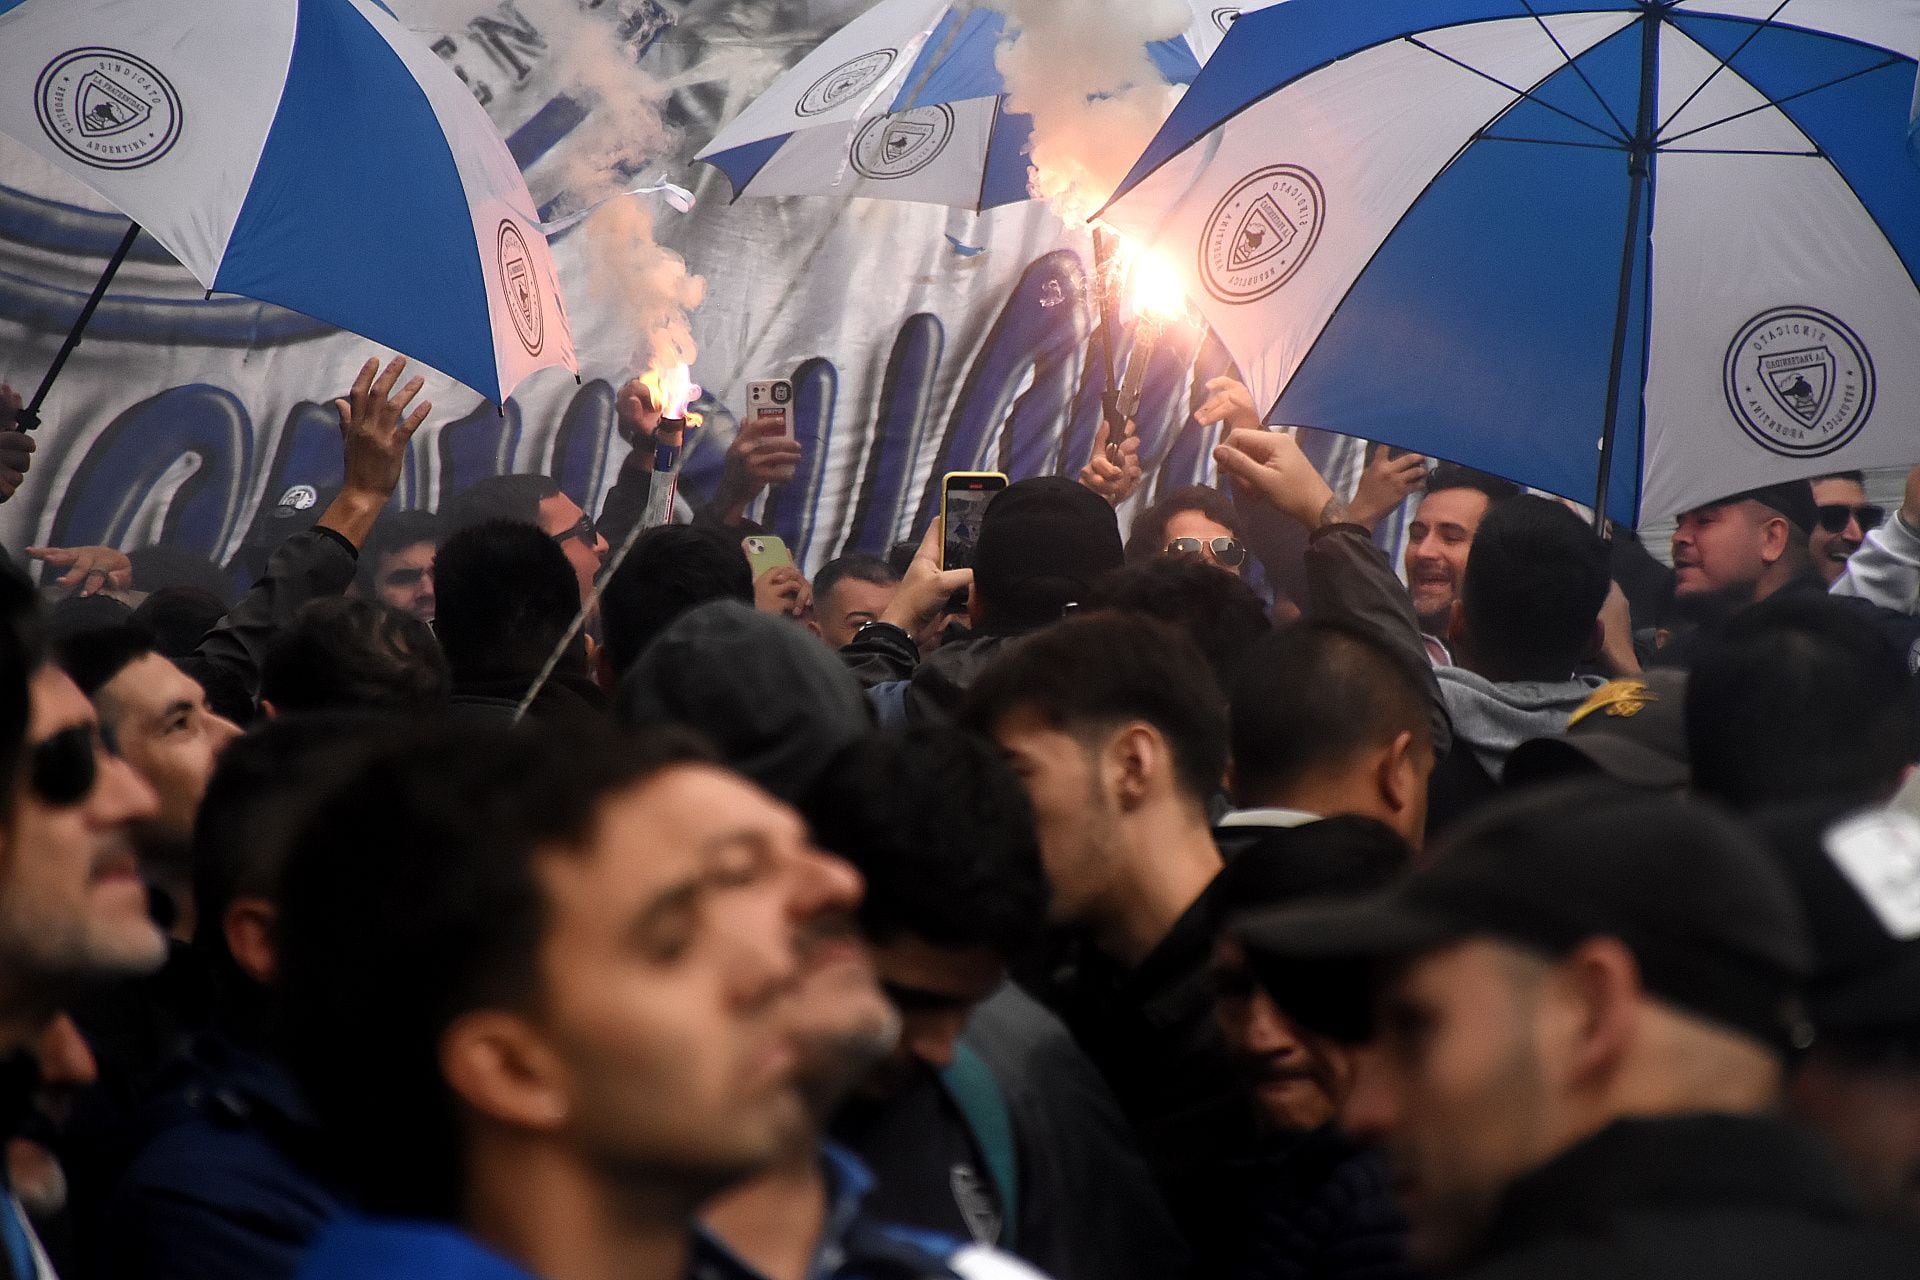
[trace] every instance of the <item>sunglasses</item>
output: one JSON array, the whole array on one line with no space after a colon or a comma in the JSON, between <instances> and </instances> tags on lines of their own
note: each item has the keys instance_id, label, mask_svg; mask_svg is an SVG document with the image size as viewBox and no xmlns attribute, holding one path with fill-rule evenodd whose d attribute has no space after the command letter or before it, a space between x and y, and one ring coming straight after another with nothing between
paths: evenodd
<instances>
[{"instance_id":1,"label":"sunglasses","mask_svg":"<svg viewBox=\"0 0 1920 1280\"><path fill-rule=\"evenodd\" d=\"M1246 555L1245 549L1236 539L1229 537L1219 537L1205 540L1191 537L1174 538L1166 545L1166 553L1170 555L1198 556L1205 553L1224 567L1237 567L1243 563Z\"/></svg>"},{"instance_id":2,"label":"sunglasses","mask_svg":"<svg viewBox=\"0 0 1920 1280\"><path fill-rule=\"evenodd\" d=\"M592 518L583 513L579 521L571 527L558 533L549 535L556 544L564 544L567 540L577 537L588 547L596 547L599 539L598 531Z\"/></svg>"},{"instance_id":3,"label":"sunglasses","mask_svg":"<svg viewBox=\"0 0 1920 1280\"><path fill-rule=\"evenodd\" d=\"M1818 507L1818 518L1820 526L1825 532L1836 534L1843 532L1851 521L1856 520L1863 531L1870 531L1880 526L1884 520L1886 513L1883 507L1870 504L1851 506L1844 504L1826 504Z\"/></svg>"},{"instance_id":4,"label":"sunglasses","mask_svg":"<svg viewBox=\"0 0 1920 1280\"><path fill-rule=\"evenodd\" d=\"M101 745L94 726L82 723L55 733L31 748L28 761L29 785L42 801L50 806L64 808L78 804L91 792L97 779L97 755Z\"/></svg>"}]
</instances>

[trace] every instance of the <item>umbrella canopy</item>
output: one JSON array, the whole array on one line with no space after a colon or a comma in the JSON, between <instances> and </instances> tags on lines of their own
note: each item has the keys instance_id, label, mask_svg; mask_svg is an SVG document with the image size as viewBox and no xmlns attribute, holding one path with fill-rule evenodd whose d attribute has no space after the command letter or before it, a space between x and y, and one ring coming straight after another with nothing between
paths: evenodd
<instances>
[{"instance_id":1,"label":"umbrella canopy","mask_svg":"<svg viewBox=\"0 0 1920 1280\"><path fill-rule=\"evenodd\" d=\"M1002 13L960 0L882 0L804 57L727 125L697 157L722 170L738 196L844 195L934 203L978 211L1029 199L1030 117L1004 110L1004 85L994 55L1006 32ZM1188 0L1195 21L1185 36L1144 46L1157 71L1171 84L1189 84L1239 12L1259 7L1252 3L1232 6Z\"/></svg>"},{"instance_id":2,"label":"umbrella canopy","mask_svg":"<svg viewBox=\"0 0 1920 1280\"><path fill-rule=\"evenodd\" d=\"M1240 18L1100 217L1133 240L1162 247L1191 273L1191 296L1238 362L1270 422L1319 427L1428 452L1600 506L1629 526L1766 482L1914 460L1920 399L1920 176L1904 149L1920 37L1918 0L1292 0Z\"/></svg>"},{"instance_id":3,"label":"umbrella canopy","mask_svg":"<svg viewBox=\"0 0 1920 1280\"><path fill-rule=\"evenodd\" d=\"M551 259L521 173L483 109L442 61L374 0L0 0L0 128L62 168L142 225L208 289L271 302L339 326L425 362L498 402L535 368L577 365Z\"/></svg>"}]
</instances>

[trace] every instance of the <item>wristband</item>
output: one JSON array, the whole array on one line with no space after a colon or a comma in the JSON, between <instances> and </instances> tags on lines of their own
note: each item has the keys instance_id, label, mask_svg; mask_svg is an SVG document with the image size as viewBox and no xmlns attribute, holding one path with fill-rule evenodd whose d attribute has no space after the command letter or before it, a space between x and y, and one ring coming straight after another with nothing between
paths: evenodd
<instances>
[{"instance_id":1,"label":"wristband","mask_svg":"<svg viewBox=\"0 0 1920 1280\"><path fill-rule=\"evenodd\" d=\"M883 628L898 634L907 645L917 648L917 642L908 630L895 623L879 619L875 619L864 623L857 629L854 638L856 643L870 631Z\"/></svg>"}]
</instances>

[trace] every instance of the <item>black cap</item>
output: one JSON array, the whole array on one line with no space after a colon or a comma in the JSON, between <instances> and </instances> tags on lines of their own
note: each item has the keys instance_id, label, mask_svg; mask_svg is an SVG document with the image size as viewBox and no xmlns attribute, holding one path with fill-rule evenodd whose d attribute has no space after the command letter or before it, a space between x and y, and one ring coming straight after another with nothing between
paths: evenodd
<instances>
[{"instance_id":1,"label":"black cap","mask_svg":"<svg viewBox=\"0 0 1920 1280\"><path fill-rule=\"evenodd\" d=\"M1058 620L1066 606L1080 602L1094 582L1121 565L1124 557L1116 516L1106 501L1076 481L1061 477L1037 477L1017 482L995 496L986 509L974 555L975 580L988 612L987 629L999 632L1026 630Z\"/></svg>"},{"instance_id":2,"label":"black cap","mask_svg":"<svg viewBox=\"0 0 1920 1280\"><path fill-rule=\"evenodd\" d=\"M1691 779L1684 714L1686 674L1677 668L1653 668L1635 677L1610 681L1596 690L1573 714L1564 733L1532 739L1520 744L1508 757L1502 780L1508 787L1526 785L1598 772L1627 786L1657 790L1685 787Z\"/></svg>"},{"instance_id":3,"label":"black cap","mask_svg":"<svg viewBox=\"0 0 1920 1280\"><path fill-rule=\"evenodd\" d=\"M1795 480L1776 483L1740 492L1700 506L1712 507L1750 500L1767 507L1785 517L1803 532L1810 534L1818 523L1818 507L1815 501L1810 480Z\"/></svg>"},{"instance_id":4,"label":"black cap","mask_svg":"<svg viewBox=\"0 0 1920 1280\"><path fill-rule=\"evenodd\" d=\"M1384 892L1355 902L1293 908L1248 919L1235 930L1263 975L1307 976L1352 993L1377 960L1414 957L1472 937L1488 937L1551 956L1563 955L1594 936L1617 938L1633 952L1650 994L1781 1050L1806 1044L1810 1034L1799 1011L1798 987L1812 966L1805 930L1791 887L1758 840L1728 815L1686 797L1630 792L1603 783L1551 786L1497 802L1459 827L1422 865ZM1349 1010L1343 1022L1322 1029L1358 1039L1368 1030ZM1270 957L1282 964L1262 970L1259 957Z\"/></svg>"},{"instance_id":5,"label":"black cap","mask_svg":"<svg viewBox=\"0 0 1920 1280\"><path fill-rule=\"evenodd\" d=\"M1862 812L1844 802L1831 800L1766 811L1754 818L1798 892L1815 952L1815 970L1807 991L1809 1015L1820 1038L1844 1045L1920 1048L1920 818L1898 810L1876 808Z\"/></svg>"}]
</instances>

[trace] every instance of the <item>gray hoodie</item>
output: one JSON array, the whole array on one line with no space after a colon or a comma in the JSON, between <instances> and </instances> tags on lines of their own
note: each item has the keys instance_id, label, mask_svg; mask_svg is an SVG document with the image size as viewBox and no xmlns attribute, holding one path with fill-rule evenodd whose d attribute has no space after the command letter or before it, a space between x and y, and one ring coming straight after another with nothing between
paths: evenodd
<instances>
[{"instance_id":1,"label":"gray hoodie","mask_svg":"<svg viewBox=\"0 0 1920 1280\"><path fill-rule=\"evenodd\" d=\"M1444 666L1434 669L1453 728L1456 746L1463 744L1470 748L1483 768L1495 779L1501 777L1508 754L1523 740L1563 732L1572 713L1606 680L1598 676L1584 676L1558 682L1520 681L1495 683L1461 667Z\"/></svg>"}]
</instances>

